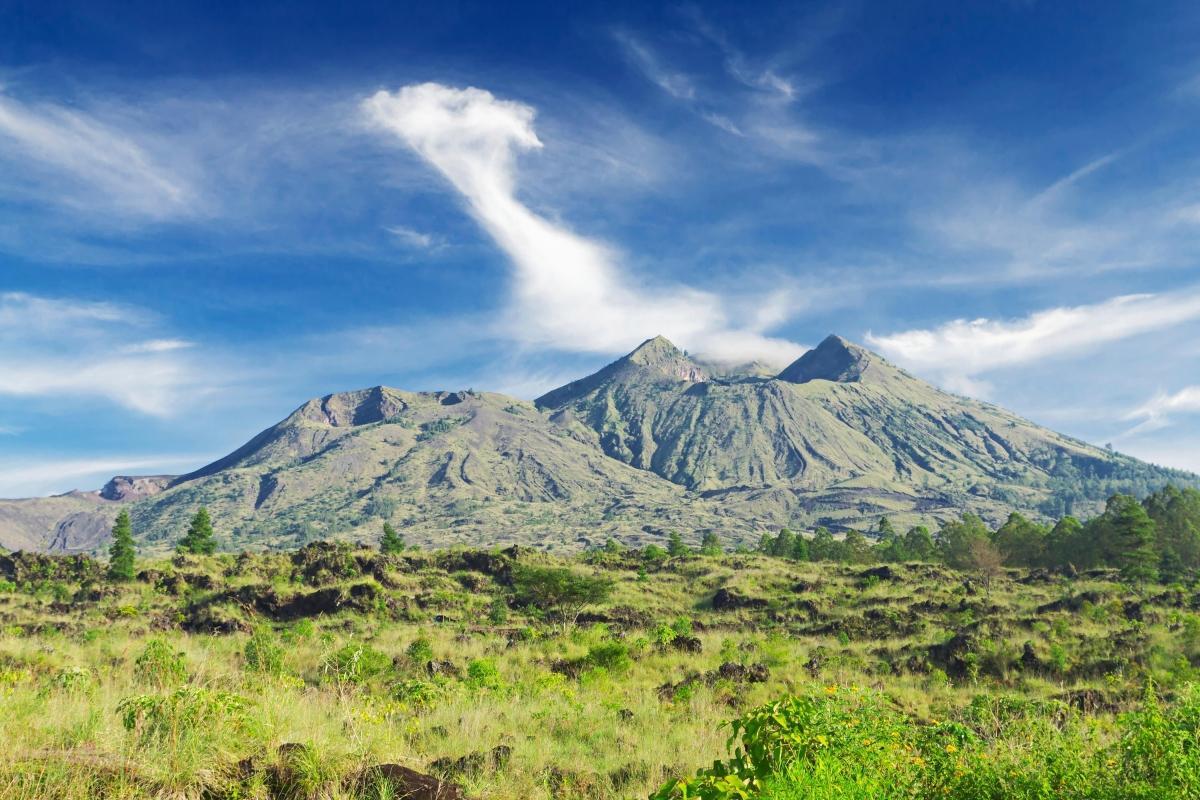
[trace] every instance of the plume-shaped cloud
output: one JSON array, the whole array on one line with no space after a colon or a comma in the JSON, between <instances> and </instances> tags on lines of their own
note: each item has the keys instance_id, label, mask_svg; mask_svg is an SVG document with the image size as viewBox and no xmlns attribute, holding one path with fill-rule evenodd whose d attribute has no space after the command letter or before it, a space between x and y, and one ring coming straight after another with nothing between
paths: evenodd
<instances>
[{"instance_id":1,"label":"plume-shaped cloud","mask_svg":"<svg viewBox=\"0 0 1200 800\"><path fill-rule=\"evenodd\" d=\"M535 109L525 104L498 98L478 88L457 89L433 83L406 86L395 92L380 91L363 102L364 112L377 127L393 134L439 171L465 199L472 215L509 258L515 268L513 302L504 328L509 335L530 345L589 352L617 352L659 332L683 346L723 359L759 358L782 363L797 355L801 348L789 342L764 336L760 327L736 325L722 299L713 293L682 286L640 287L623 272L616 252L534 212L518 198L517 154L543 147L534 129Z\"/></svg>"}]
</instances>

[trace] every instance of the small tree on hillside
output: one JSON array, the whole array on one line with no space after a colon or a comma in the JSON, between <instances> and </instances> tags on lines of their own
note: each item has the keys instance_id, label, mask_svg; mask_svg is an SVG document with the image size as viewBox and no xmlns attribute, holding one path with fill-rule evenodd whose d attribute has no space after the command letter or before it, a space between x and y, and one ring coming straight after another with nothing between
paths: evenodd
<instances>
[{"instance_id":1,"label":"small tree on hillside","mask_svg":"<svg viewBox=\"0 0 1200 800\"><path fill-rule=\"evenodd\" d=\"M585 607L605 601L612 591L612 581L604 577L585 575L568 568L516 565L513 574L514 593L518 602L556 613L566 627L574 625Z\"/></svg>"},{"instance_id":2,"label":"small tree on hillside","mask_svg":"<svg viewBox=\"0 0 1200 800\"><path fill-rule=\"evenodd\" d=\"M206 508L201 507L191 521L188 532L179 543L177 548L180 553L200 554L205 555L214 553L216 548L214 533L209 514Z\"/></svg>"},{"instance_id":3,"label":"small tree on hillside","mask_svg":"<svg viewBox=\"0 0 1200 800\"><path fill-rule=\"evenodd\" d=\"M688 554L688 549L684 543L681 536L676 532L671 532L668 541L668 554L672 557L680 557Z\"/></svg>"},{"instance_id":4,"label":"small tree on hillside","mask_svg":"<svg viewBox=\"0 0 1200 800\"><path fill-rule=\"evenodd\" d=\"M1118 494L1109 499L1104 513L1099 519L1100 531L1121 570L1122 577L1127 581L1135 583L1157 579L1157 565L1159 558L1154 549L1155 539L1155 523L1138 501L1131 496Z\"/></svg>"},{"instance_id":5,"label":"small tree on hillside","mask_svg":"<svg viewBox=\"0 0 1200 800\"><path fill-rule=\"evenodd\" d=\"M834 538L831 532L825 526L818 526L808 547L811 561L828 561L837 559L841 551L840 545Z\"/></svg>"},{"instance_id":6,"label":"small tree on hillside","mask_svg":"<svg viewBox=\"0 0 1200 800\"><path fill-rule=\"evenodd\" d=\"M715 532L709 531L703 535L699 552L701 555L710 556L718 556L722 554L723 550L718 536Z\"/></svg>"},{"instance_id":7,"label":"small tree on hillside","mask_svg":"<svg viewBox=\"0 0 1200 800\"><path fill-rule=\"evenodd\" d=\"M986 591L990 592L992 582L994 578L1001 574L1004 559L1000 550L989 540L985 538L972 538L967 544L966 562L963 566L978 575Z\"/></svg>"},{"instance_id":8,"label":"small tree on hillside","mask_svg":"<svg viewBox=\"0 0 1200 800\"><path fill-rule=\"evenodd\" d=\"M394 554L402 552L406 546L403 538L393 526L386 521L383 526L383 534L380 543L380 551L385 554Z\"/></svg>"},{"instance_id":9,"label":"small tree on hillside","mask_svg":"<svg viewBox=\"0 0 1200 800\"><path fill-rule=\"evenodd\" d=\"M112 530L113 541L109 551L110 559L108 573L110 579L118 581L128 581L133 579L135 572L135 548L130 517L127 510L122 510L117 517Z\"/></svg>"},{"instance_id":10,"label":"small tree on hillside","mask_svg":"<svg viewBox=\"0 0 1200 800\"><path fill-rule=\"evenodd\" d=\"M904 536L903 546L908 558L920 561L929 561L934 557L936 550L935 543L928 529L924 526L914 526L907 531Z\"/></svg>"},{"instance_id":11,"label":"small tree on hillside","mask_svg":"<svg viewBox=\"0 0 1200 800\"><path fill-rule=\"evenodd\" d=\"M808 562L810 558L809 544L807 538L802 534L797 534L795 540L790 556L794 560Z\"/></svg>"},{"instance_id":12,"label":"small tree on hillside","mask_svg":"<svg viewBox=\"0 0 1200 800\"><path fill-rule=\"evenodd\" d=\"M944 560L949 566L959 569L971 569L973 562L972 550L975 542L981 540L990 543L990 531L978 516L966 512L960 519L945 522L940 529L938 547Z\"/></svg>"}]
</instances>

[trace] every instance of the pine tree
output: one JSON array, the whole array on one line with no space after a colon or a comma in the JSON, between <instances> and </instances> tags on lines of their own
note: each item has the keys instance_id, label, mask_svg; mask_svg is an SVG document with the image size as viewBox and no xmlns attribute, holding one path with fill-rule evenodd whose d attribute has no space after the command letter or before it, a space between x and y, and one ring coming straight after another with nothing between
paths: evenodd
<instances>
[{"instance_id":1,"label":"pine tree","mask_svg":"<svg viewBox=\"0 0 1200 800\"><path fill-rule=\"evenodd\" d=\"M128 581L134 579L135 569L135 548L130 517L127 510L122 510L117 517L112 530L113 542L109 551L110 558L108 573L109 578L116 581Z\"/></svg>"},{"instance_id":2,"label":"pine tree","mask_svg":"<svg viewBox=\"0 0 1200 800\"><path fill-rule=\"evenodd\" d=\"M201 507L192 519L188 532L178 545L177 550L182 553L201 554L211 554L215 552L216 544L210 517L206 508Z\"/></svg>"},{"instance_id":3,"label":"pine tree","mask_svg":"<svg viewBox=\"0 0 1200 800\"><path fill-rule=\"evenodd\" d=\"M688 551L687 547L685 546L681 537L677 532L671 532L668 541L668 554L672 557L678 557L686 555Z\"/></svg>"},{"instance_id":4,"label":"pine tree","mask_svg":"<svg viewBox=\"0 0 1200 800\"><path fill-rule=\"evenodd\" d=\"M404 539L390 523L385 522L383 526L383 533L380 544L380 551L385 554L395 554L403 551L406 545Z\"/></svg>"},{"instance_id":5,"label":"pine tree","mask_svg":"<svg viewBox=\"0 0 1200 800\"><path fill-rule=\"evenodd\" d=\"M1131 582L1142 582L1157 579L1157 566L1159 559L1154 549L1155 535L1155 524L1142 506L1134 497L1126 495L1115 495L1109 499L1104 515L1105 527L1109 535L1109 545L1113 550L1123 578Z\"/></svg>"}]
</instances>

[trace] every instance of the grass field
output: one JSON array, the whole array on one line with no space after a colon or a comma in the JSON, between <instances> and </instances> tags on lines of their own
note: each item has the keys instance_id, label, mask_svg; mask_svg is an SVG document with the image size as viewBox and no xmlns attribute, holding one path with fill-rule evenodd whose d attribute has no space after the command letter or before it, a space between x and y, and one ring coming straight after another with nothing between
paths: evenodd
<instances>
[{"instance_id":1,"label":"grass field","mask_svg":"<svg viewBox=\"0 0 1200 800\"><path fill-rule=\"evenodd\" d=\"M798 563L754 554L647 559L637 551L597 553L568 561L533 552L450 551L393 555L320 544L292 553L190 557L139 564L137 581L110 584L94 561L9 557L9 578L0 583L0 798L290 798L403 797L408 776L392 764L432 777L422 797L449 796L453 783L469 797L502 799L680 797L731 798L916 797L1189 797L1200 791L1200 703L1190 686L1200 664L1200 597L1191 585L1123 587L1108 570L1076 576L1009 570L986 583L935 564L881 566ZM520 591L519 571L543 565L612 581L603 601L575 606Z\"/></svg>"}]
</instances>

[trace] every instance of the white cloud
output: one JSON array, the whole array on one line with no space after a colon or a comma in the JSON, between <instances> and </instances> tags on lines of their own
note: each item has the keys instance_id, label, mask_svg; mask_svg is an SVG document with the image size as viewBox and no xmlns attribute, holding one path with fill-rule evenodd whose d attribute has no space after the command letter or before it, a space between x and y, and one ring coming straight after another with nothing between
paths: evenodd
<instances>
[{"instance_id":1,"label":"white cloud","mask_svg":"<svg viewBox=\"0 0 1200 800\"><path fill-rule=\"evenodd\" d=\"M41 193L56 191L58 201L75 206L90 206L99 204L150 218L168 218L192 212L198 195L189 182L155 157L134 131L124 130L81 111L52 104L27 104L0 93L0 161L25 169L33 162L44 167L44 174L35 174L27 181L29 190ZM50 186L59 181L66 181L62 186Z\"/></svg>"},{"instance_id":2,"label":"white cloud","mask_svg":"<svg viewBox=\"0 0 1200 800\"><path fill-rule=\"evenodd\" d=\"M388 226L386 230L402 243L411 248L427 250L437 248L441 242L431 234L425 233L403 226Z\"/></svg>"},{"instance_id":3,"label":"white cloud","mask_svg":"<svg viewBox=\"0 0 1200 800\"><path fill-rule=\"evenodd\" d=\"M190 343L174 338L141 339L153 316L141 311L111 304L41 297L20 293L4 293L0 295L0 395L23 396L99 396L117 404L144 413L166 417L188 397L203 391L196 381L200 370L179 355Z\"/></svg>"},{"instance_id":4,"label":"white cloud","mask_svg":"<svg viewBox=\"0 0 1200 800\"><path fill-rule=\"evenodd\" d=\"M674 98L682 100L693 100L696 96L696 90L691 80L685 74L665 68L651 50L635 38L626 33L617 33L616 38L623 48L630 61L650 80Z\"/></svg>"},{"instance_id":5,"label":"white cloud","mask_svg":"<svg viewBox=\"0 0 1200 800\"><path fill-rule=\"evenodd\" d=\"M868 333L866 339L869 344L902 365L936 376L947 386L974 394L986 393L986 385L973 380L975 376L995 370L1085 351L1096 346L1152 331L1171 327L1200 317L1200 290L1191 288L1173 293L1120 296L1094 305L1053 308L1016 320L954 320L934 329L914 330L883 336Z\"/></svg>"},{"instance_id":6,"label":"white cloud","mask_svg":"<svg viewBox=\"0 0 1200 800\"><path fill-rule=\"evenodd\" d=\"M1170 416L1177 414L1200 413L1200 386L1189 386L1174 393L1160 392L1125 417L1126 420L1143 420L1141 424L1133 429L1130 434L1166 427L1170 422Z\"/></svg>"},{"instance_id":7,"label":"white cloud","mask_svg":"<svg viewBox=\"0 0 1200 800\"><path fill-rule=\"evenodd\" d=\"M205 455L170 454L166 455L136 455L83 458L0 459L0 497L8 498L41 496L78 489L92 490L98 488L114 475L143 474L173 474L187 471L210 461L210 457Z\"/></svg>"},{"instance_id":8,"label":"white cloud","mask_svg":"<svg viewBox=\"0 0 1200 800\"><path fill-rule=\"evenodd\" d=\"M518 199L517 153L543 147L533 128L535 109L522 103L497 99L489 92L475 88L459 89L428 83L407 86L394 93L381 91L362 103L364 112L376 126L399 137L440 172L464 197L473 216L510 258L515 268L514 302L504 329L508 334L528 344L586 352L618 352L654 334L664 334L681 346L722 359L759 358L779 362L794 356L801 349L789 342L763 336L761 326L739 327L730 320L725 302L715 294L681 286L649 288L635 284L620 270L617 254L606 245L586 238L533 212Z\"/></svg>"}]
</instances>

